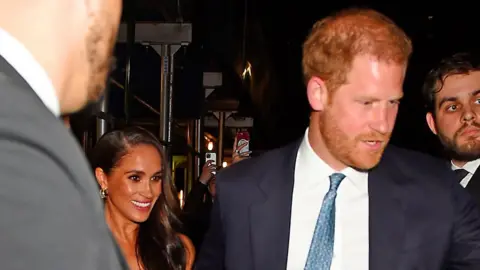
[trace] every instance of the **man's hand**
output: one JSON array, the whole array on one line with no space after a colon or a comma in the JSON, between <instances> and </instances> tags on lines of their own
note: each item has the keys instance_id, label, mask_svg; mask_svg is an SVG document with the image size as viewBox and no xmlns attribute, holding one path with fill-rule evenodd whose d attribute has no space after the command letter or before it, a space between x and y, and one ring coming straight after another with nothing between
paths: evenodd
<instances>
[{"instance_id":1,"label":"man's hand","mask_svg":"<svg viewBox=\"0 0 480 270\"><path fill-rule=\"evenodd\" d=\"M216 170L216 168L214 164L213 164L211 160L208 160L203 167L202 172L199 178L199 180L202 184L207 185L208 183L212 178L213 177Z\"/></svg>"},{"instance_id":2,"label":"man's hand","mask_svg":"<svg viewBox=\"0 0 480 270\"><path fill-rule=\"evenodd\" d=\"M247 151L249 152L245 152L240 154L236 152L235 151L233 155L232 156L232 164L240 161L246 159L250 158L250 153L251 155L252 151Z\"/></svg>"}]
</instances>

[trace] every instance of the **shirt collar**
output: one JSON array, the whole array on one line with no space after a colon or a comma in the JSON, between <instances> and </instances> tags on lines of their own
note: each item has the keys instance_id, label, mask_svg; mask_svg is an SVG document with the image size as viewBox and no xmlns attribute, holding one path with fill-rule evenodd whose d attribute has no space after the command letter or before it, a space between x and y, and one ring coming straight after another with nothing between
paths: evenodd
<instances>
[{"instance_id":1,"label":"shirt collar","mask_svg":"<svg viewBox=\"0 0 480 270\"><path fill-rule=\"evenodd\" d=\"M328 178L333 173L337 172L321 159L314 151L309 141L308 134L308 127L307 129L304 138L299 148L298 153L298 161L304 164L305 167L302 166L302 168L311 168L319 174L317 179ZM358 171L350 167L348 167L339 172L343 174L359 189L363 191L366 187L368 190L368 184L366 183L368 180L368 173L364 172Z\"/></svg>"},{"instance_id":2,"label":"shirt collar","mask_svg":"<svg viewBox=\"0 0 480 270\"><path fill-rule=\"evenodd\" d=\"M60 107L58 98L54 87L49 77L43 67L37 62L33 56L24 45L7 32L0 27L0 54L20 75L25 80L46 106L57 118L60 114Z\"/></svg>"},{"instance_id":3,"label":"shirt collar","mask_svg":"<svg viewBox=\"0 0 480 270\"><path fill-rule=\"evenodd\" d=\"M464 169L470 173L470 174L474 174L479 166L480 166L480 159L475 159L477 160L470 161L466 163L463 167L460 167L456 165L451 162L451 166L452 170L463 169Z\"/></svg>"}]
</instances>

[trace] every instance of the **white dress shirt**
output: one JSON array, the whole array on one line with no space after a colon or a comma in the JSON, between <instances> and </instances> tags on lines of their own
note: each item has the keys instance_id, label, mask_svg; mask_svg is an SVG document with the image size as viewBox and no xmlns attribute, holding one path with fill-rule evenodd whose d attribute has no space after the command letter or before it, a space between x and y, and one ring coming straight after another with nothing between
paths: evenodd
<instances>
[{"instance_id":1,"label":"white dress shirt","mask_svg":"<svg viewBox=\"0 0 480 270\"><path fill-rule=\"evenodd\" d=\"M329 176L336 172L315 154L308 140L308 128L304 138L299 148L296 163L292 207L287 270L300 270L304 269L319 212L325 195L329 189L330 183ZM338 188L336 202L336 215L334 243L334 253L331 270L369 270L369 231L368 180L368 174L348 167L340 172L346 176Z\"/></svg>"},{"instance_id":2,"label":"white dress shirt","mask_svg":"<svg viewBox=\"0 0 480 270\"><path fill-rule=\"evenodd\" d=\"M55 116L59 116L60 112L60 107L58 98L52 82L44 69L35 59L31 53L27 50L25 46L0 27L0 56L4 58L20 75L30 86L39 97L45 105Z\"/></svg>"},{"instance_id":3,"label":"white dress shirt","mask_svg":"<svg viewBox=\"0 0 480 270\"><path fill-rule=\"evenodd\" d=\"M460 185L465 188L468 184L472 178L476 171L480 165L480 159L478 159L466 163L463 167L459 167L452 163L451 162L451 166L452 170L463 169L464 169L469 173L460 181Z\"/></svg>"}]
</instances>

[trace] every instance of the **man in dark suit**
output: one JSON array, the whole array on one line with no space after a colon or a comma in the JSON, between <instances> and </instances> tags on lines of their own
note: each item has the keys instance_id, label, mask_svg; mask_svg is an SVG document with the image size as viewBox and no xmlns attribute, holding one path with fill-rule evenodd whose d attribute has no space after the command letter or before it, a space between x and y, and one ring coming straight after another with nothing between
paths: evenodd
<instances>
[{"instance_id":1,"label":"man in dark suit","mask_svg":"<svg viewBox=\"0 0 480 270\"><path fill-rule=\"evenodd\" d=\"M451 180L454 176L440 161L425 155L387 145L395 122L406 69L411 50L411 40L390 19L372 10L349 9L328 17L315 24L303 47L303 68L307 89L307 96L312 110L309 127L302 140L252 159L233 165L217 176L217 195L212 211L210 228L200 252L197 264L197 270L236 269L240 270L289 269L333 269L377 270L394 269L480 269L480 213L475 204L462 188Z\"/></svg>"},{"instance_id":2,"label":"man in dark suit","mask_svg":"<svg viewBox=\"0 0 480 270\"><path fill-rule=\"evenodd\" d=\"M480 205L480 171L476 171L480 165L480 59L478 55L467 53L457 53L441 60L439 64L429 72L425 81L423 91L428 110L426 118L429 127L433 133L437 135L445 150L446 155L451 159L450 168L455 171L458 182L467 189Z\"/></svg>"},{"instance_id":3,"label":"man in dark suit","mask_svg":"<svg viewBox=\"0 0 480 270\"><path fill-rule=\"evenodd\" d=\"M2 269L40 269L44 270L61 269L126 269L123 259L106 225L97 186L82 151L58 116L79 110L90 100L95 100L104 88L109 65L109 60L117 33L121 10L121 0L94 0L86 1L58 0L16 1L0 0L0 211L0 263Z\"/></svg>"}]
</instances>

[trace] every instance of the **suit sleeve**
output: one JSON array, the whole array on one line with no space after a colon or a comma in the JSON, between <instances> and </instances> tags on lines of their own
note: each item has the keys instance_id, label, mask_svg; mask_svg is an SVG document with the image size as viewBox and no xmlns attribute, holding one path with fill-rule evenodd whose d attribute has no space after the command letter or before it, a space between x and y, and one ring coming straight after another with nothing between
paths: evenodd
<instances>
[{"instance_id":1,"label":"suit sleeve","mask_svg":"<svg viewBox=\"0 0 480 270\"><path fill-rule=\"evenodd\" d=\"M217 180L217 195L211 211L210 225L204 240L201 247L197 263L195 269L198 270L224 270L224 258L225 254L224 235L221 213L221 189L219 184L221 180Z\"/></svg>"},{"instance_id":2,"label":"suit sleeve","mask_svg":"<svg viewBox=\"0 0 480 270\"><path fill-rule=\"evenodd\" d=\"M448 269L463 270L472 270L480 269L480 210L468 192L457 183L455 182L453 186L453 200L455 213L454 220L453 237L452 244L450 248L450 255Z\"/></svg>"},{"instance_id":3,"label":"suit sleeve","mask_svg":"<svg viewBox=\"0 0 480 270\"><path fill-rule=\"evenodd\" d=\"M57 161L39 146L28 142L21 142L10 139L0 138L0 176L1 180L0 197L0 254L1 268L13 270L28 269L66 269L75 270L95 268L95 263L101 254L95 255L99 250L99 244L95 234L101 226L97 224L92 224L91 211L87 208L93 204L85 202L79 187L75 183L69 175L67 170L61 167Z\"/></svg>"}]
</instances>

